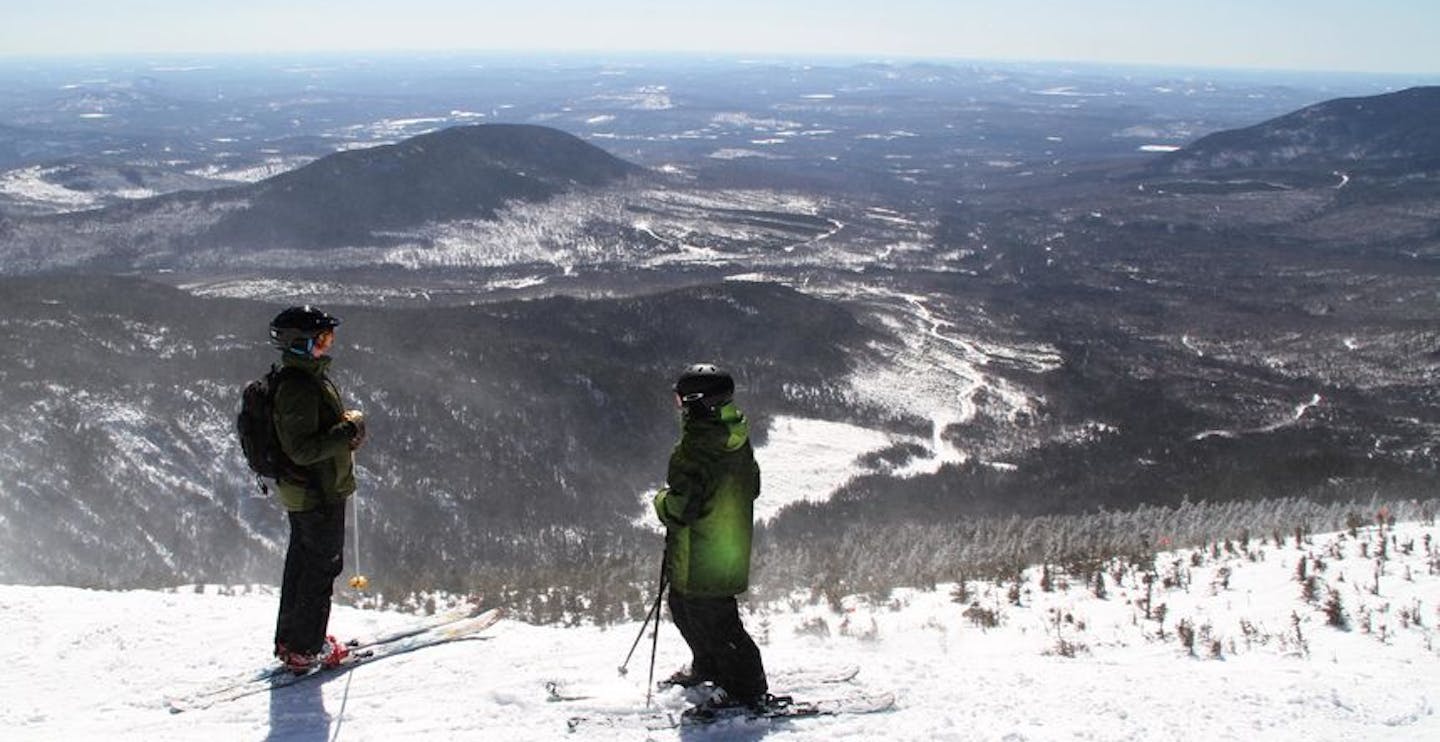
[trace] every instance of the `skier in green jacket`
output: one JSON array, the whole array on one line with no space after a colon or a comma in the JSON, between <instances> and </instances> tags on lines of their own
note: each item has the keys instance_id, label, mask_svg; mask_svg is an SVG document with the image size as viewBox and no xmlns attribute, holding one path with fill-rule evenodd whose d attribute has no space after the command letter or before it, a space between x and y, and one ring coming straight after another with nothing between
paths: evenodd
<instances>
[{"instance_id":1,"label":"skier in green jacket","mask_svg":"<svg viewBox=\"0 0 1440 742\"><path fill-rule=\"evenodd\" d=\"M347 654L345 646L326 633L335 578L342 572L346 501L355 492L353 453L365 440L364 418L359 411L345 409L338 387L329 378L330 355L339 319L309 305L289 308L275 317L270 326L272 344L282 352L282 370L273 395L274 428L282 451L289 460L292 475L280 479L277 486L290 526L275 636L275 656L290 670L302 673L317 664L338 665Z\"/></svg>"},{"instance_id":2,"label":"skier in green jacket","mask_svg":"<svg viewBox=\"0 0 1440 742\"><path fill-rule=\"evenodd\" d=\"M653 499L655 511L666 528L666 575L669 586L668 604L674 622L694 654L690 667L669 678L670 683L688 687L711 681L720 690L695 710L704 716L719 708L739 706L760 709L768 702L767 683L759 650L741 623L735 596L748 589L754 501L760 491L760 473L748 435L748 422L733 402L734 384L732 375L712 364L692 364L680 375L673 388L682 417L682 434L670 457L666 485Z\"/></svg>"}]
</instances>

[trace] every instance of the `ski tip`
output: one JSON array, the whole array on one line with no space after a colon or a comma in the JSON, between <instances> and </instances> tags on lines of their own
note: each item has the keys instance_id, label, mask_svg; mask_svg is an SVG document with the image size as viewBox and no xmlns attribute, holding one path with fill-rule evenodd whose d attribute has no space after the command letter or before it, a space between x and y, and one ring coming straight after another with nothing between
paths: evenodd
<instances>
[{"instance_id":1,"label":"ski tip","mask_svg":"<svg viewBox=\"0 0 1440 742\"><path fill-rule=\"evenodd\" d=\"M898 701L897 695L892 692L878 692L858 695L847 700L853 711L862 713L881 712L893 710L896 706Z\"/></svg>"}]
</instances>

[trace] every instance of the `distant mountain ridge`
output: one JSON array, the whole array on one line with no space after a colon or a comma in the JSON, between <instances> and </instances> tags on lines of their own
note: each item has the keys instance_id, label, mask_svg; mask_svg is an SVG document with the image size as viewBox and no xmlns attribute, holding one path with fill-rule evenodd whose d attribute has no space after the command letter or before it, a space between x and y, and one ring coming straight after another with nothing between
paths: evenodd
<instances>
[{"instance_id":1,"label":"distant mountain ridge","mask_svg":"<svg viewBox=\"0 0 1440 742\"><path fill-rule=\"evenodd\" d=\"M208 265L267 251L307 252L339 248L387 247L410 238L431 224L469 220L489 220L508 204L541 202L568 191L608 186L647 172L570 134L540 125L485 124L447 128L388 145L336 153L259 182L211 190L180 192L126 202L105 208L0 222L0 271L18 273L72 267L106 270L154 269L184 265Z\"/></svg>"},{"instance_id":2,"label":"distant mountain ridge","mask_svg":"<svg viewBox=\"0 0 1440 742\"><path fill-rule=\"evenodd\" d=\"M1410 172L1440 169L1440 86L1424 86L1376 96L1333 99L1253 126L1210 134L1160 160L1156 169L1177 173L1246 168L1268 168L1297 166L1354 167Z\"/></svg>"},{"instance_id":3,"label":"distant mountain ridge","mask_svg":"<svg viewBox=\"0 0 1440 742\"><path fill-rule=\"evenodd\" d=\"M209 234L222 243L252 243L303 248L333 247L367 241L376 231L413 227L436 221L491 218L508 200L540 201L572 188L602 186L638 173L643 170L560 130L535 125L485 124L444 129L390 145L333 154L295 170L249 185L217 193L214 198L228 200L239 194L249 200L249 207L225 215Z\"/></svg>"}]
</instances>

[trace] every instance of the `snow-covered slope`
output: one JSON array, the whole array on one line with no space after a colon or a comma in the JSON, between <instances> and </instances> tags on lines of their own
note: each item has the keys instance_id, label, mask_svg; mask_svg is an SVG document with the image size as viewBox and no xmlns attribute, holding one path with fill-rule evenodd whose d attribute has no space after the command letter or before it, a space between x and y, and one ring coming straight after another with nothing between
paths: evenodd
<instances>
[{"instance_id":1,"label":"snow-covered slope","mask_svg":"<svg viewBox=\"0 0 1440 742\"><path fill-rule=\"evenodd\" d=\"M1042 740L1055 739L1415 740L1440 738L1436 629L1440 622L1440 529L1431 523L1317 536L1278 534L1160 555L1151 565L1097 564L1105 592L1098 598L1094 575L1064 575L1055 569L1030 569L1023 583L968 582L962 601L954 584L825 602L801 594L780 604L752 606L745 620L761 644L774 691L815 698L884 690L898 695L890 713L709 729L697 734L644 728L645 645L622 678L616 671L639 628L633 622L610 627L540 627L504 620L482 639L432 648L202 710L171 716L164 700L264 664L275 601L268 590L181 589L169 592L99 592L57 587L0 587L0 631L4 636L0 721L9 740L291 740L506 739ZM330 625L340 634L359 634L416 620L401 613L338 608ZM687 660L682 640L667 622L660 637L657 673L667 673ZM862 669L849 683L806 686L793 671L853 665ZM679 712L685 701L674 690L655 697L658 711ZM1334 590L1344 615L1343 627L1332 626L1326 608ZM614 719L569 732L568 720L578 716ZM1306 600L1298 565L1303 561L1316 600ZM580 700L547 701L549 683Z\"/></svg>"}]
</instances>

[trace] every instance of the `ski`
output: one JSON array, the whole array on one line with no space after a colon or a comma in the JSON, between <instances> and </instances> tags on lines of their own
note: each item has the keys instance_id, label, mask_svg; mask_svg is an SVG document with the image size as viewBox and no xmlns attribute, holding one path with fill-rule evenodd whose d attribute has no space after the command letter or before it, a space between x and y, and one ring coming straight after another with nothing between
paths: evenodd
<instances>
[{"instance_id":1,"label":"ski","mask_svg":"<svg viewBox=\"0 0 1440 742\"><path fill-rule=\"evenodd\" d=\"M495 624L502 616L499 608L476 612L466 610L467 615L439 622L428 622L424 629L412 627L361 642L355 642L345 660L332 667L317 666L306 672L297 674L280 667L269 668L248 679L231 683L225 686L166 700L171 713L198 710L251 695L284 687L316 677L346 672L359 665L378 659L403 654L427 647L471 638Z\"/></svg>"},{"instance_id":2,"label":"ski","mask_svg":"<svg viewBox=\"0 0 1440 742\"><path fill-rule=\"evenodd\" d=\"M476 617L485 611L481 606L463 605L427 618L420 622L367 637L346 641L346 647L352 653L361 653L368 648L392 642L423 633L453 623ZM273 664L240 678L222 681L205 689L188 694L187 698L194 699L226 693L239 686L265 681L291 673L278 664Z\"/></svg>"},{"instance_id":3,"label":"ski","mask_svg":"<svg viewBox=\"0 0 1440 742\"><path fill-rule=\"evenodd\" d=\"M857 665L848 665L831 668L818 669L796 668L784 669L770 675L768 681L775 687L789 689L801 689L823 685L835 685L849 682L859 675L861 668Z\"/></svg>"},{"instance_id":4,"label":"ski","mask_svg":"<svg viewBox=\"0 0 1440 742\"><path fill-rule=\"evenodd\" d=\"M794 668L782 670L769 674L768 678L772 687L791 689L807 689L820 686L848 683L860 674L859 665L845 665L836 667L820 669ZM552 680L545 682L546 702L572 702L593 699L594 695L582 689L577 689L562 681ZM694 702L702 701L710 694L703 691L710 685L705 685L689 688L666 679L656 682L656 690L662 692L675 688L685 688L687 700Z\"/></svg>"},{"instance_id":5,"label":"ski","mask_svg":"<svg viewBox=\"0 0 1440 742\"><path fill-rule=\"evenodd\" d=\"M616 727L637 724L651 731L724 725L746 725L774 723L800 719L878 713L894 709L897 697L891 693L856 693L835 698L811 700L795 700L785 697L778 703L762 711L743 708L727 709L705 716L670 712L646 712L634 714L603 714L573 716L566 720L568 729L572 734L588 726Z\"/></svg>"},{"instance_id":6,"label":"ski","mask_svg":"<svg viewBox=\"0 0 1440 742\"><path fill-rule=\"evenodd\" d=\"M856 694L838 698L810 701L794 699L788 696L778 697L775 702L763 710L758 711L742 707L716 710L709 713L682 713L677 723L673 720L664 727L653 727L649 728L705 727L721 724L740 724L830 716L878 713L892 709L896 702L895 695L888 693Z\"/></svg>"},{"instance_id":7,"label":"ski","mask_svg":"<svg viewBox=\"0 0 1440 742\"><path fill-rule=\"evenodd\" d=\"M861 668L857 665L847 665L838 667L821 669L801 668L789 668L766 674L770 685L775 687L791 689L846 683L858 676ZM664 691L674 687L686 687L667 679L656 682L657 690Z\"/></svg>"},{"instance_id":8,"label":"ski","mask_svg":"<svg viewBox=\"0 0 1440 742\"><path fill-rule=\"evenodd\" d=\"M853 680L860 672L859 665L845 665L837 667L822 669L803 669L795 668L783 670L770 674L768 678L772 686L789 689L806 689L818 686L843 684ZM545 682L546 702L573 702L591 699L596 696L583 690L573 688L563 681L551 680ZM661 692L674 688L685 687L667 679L656 682L656 689ZM694 698L686 698L693 701L703 700L708 694L700 693Z\"/></svg>"},{"instance_id":9,"label":"ski","mask_svg":"<svg viewBox=\"0 0 1440 742\"><path fill-rule=\"evenodd\" d=\"M465 605L435 615L421 622L361 639L353 639L346 642L347 649L352 653L362 653L367 648L395 641L419 634L452 623L475 617L484 611L480 606ZM279 676L292 674L280 665L272 664L241 678L223 681L208 688L188 694L187 698L202 698L207 696L226 693L239 686L270 680Z\"/></svg>"},{"instance_id":10,"label":"ski","mask_svg":"<svg viewBox=\"0 0 1440 742\"><path fill-rule=\"evenodd\" d=\"M439 628L449 624L477 617L487 611L479 605L463 605L447 611L436 614L419 623L366 638L347 642L348 647L361 649L402 639Z\"/></svg>"}]
</instances>

